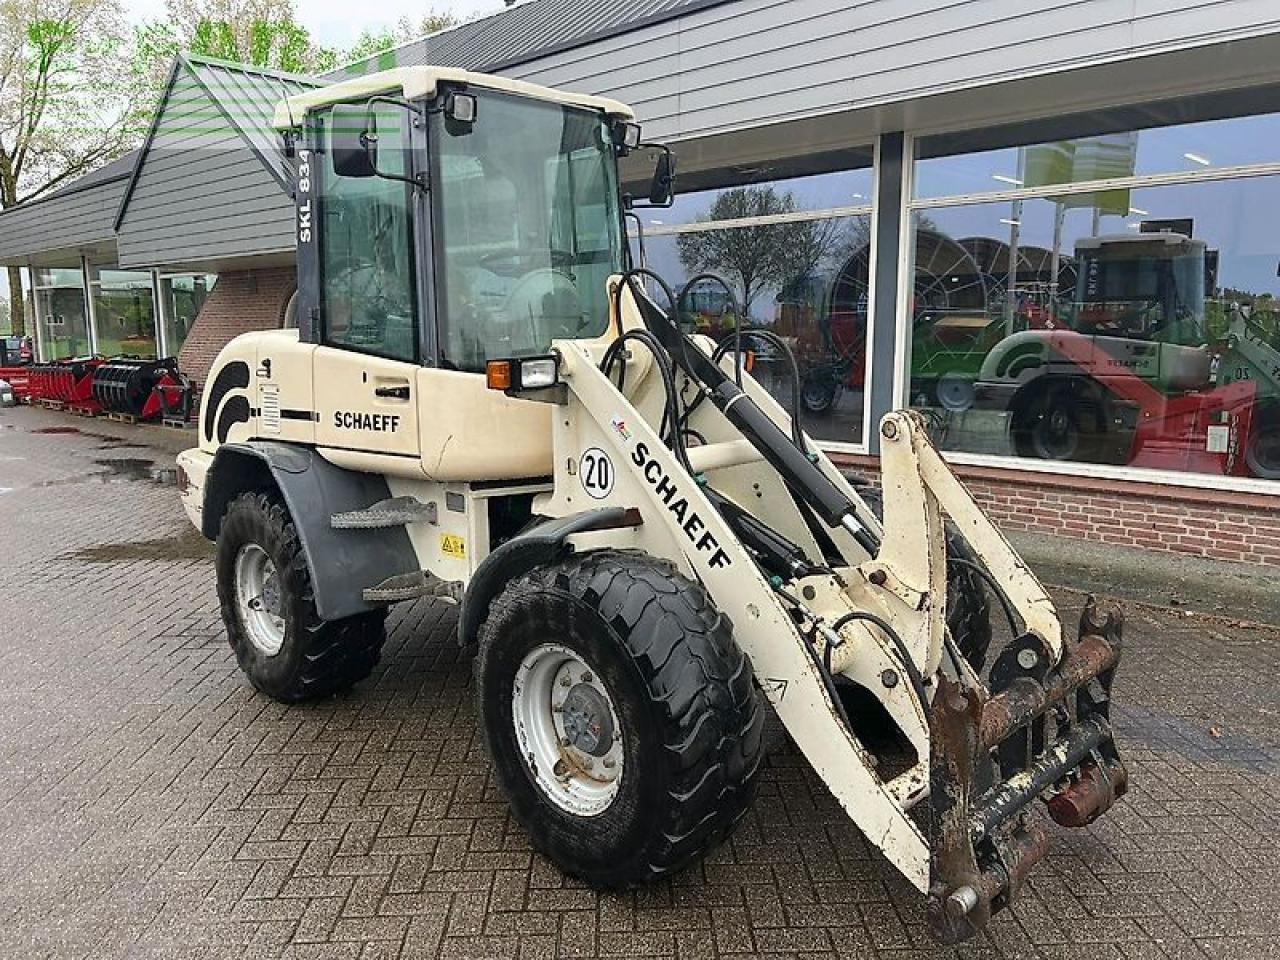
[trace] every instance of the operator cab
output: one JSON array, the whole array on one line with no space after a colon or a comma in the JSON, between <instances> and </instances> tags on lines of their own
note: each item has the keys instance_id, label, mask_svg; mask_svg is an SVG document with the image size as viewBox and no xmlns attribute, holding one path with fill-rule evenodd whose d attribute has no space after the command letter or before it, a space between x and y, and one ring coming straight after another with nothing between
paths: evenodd
<instances>
[{"instance_id":1,"label":"operator cab","mask_svg":"<svg viewBox=\"0 0 1280 960\"><path fill-rule=\"evenodd\" d=\"M609 320L607 277L624 271L627 257L617 159L639 143L631 111L618 102L453 70L421 67L394 70L295 96L280 105L275 118L309 168L311 193L299 190L299 262L310 253L312 281L302 283L300 321L302 339L451 370L483 372L486 360L545 353L555 338L595 338L605 334Z\"/></svg>"},{"instance_id":2,"label":"operator cab","mask_svg":"<svg viewBox=\"0 0 1280 960\"><path fill-rule=\"evenodd\" d=\"M632 202L619 191L618 160L642 144L631 110L614 100L566 93L517 81L436 67L395 69L293 96L276 107L275 122L297 162L298 340L314 346L309 374L314 387L315 444L326 457L349 467L444 480L533 478L552 473L549 409L485 390L486 361L546 355L555 339L595 339L611 336L607 279L627 269L623 214ZM650 201L669 198L672 168L669 151L659 146ZM488 441L461 446L451 441L464 424Z\"/></svg>"}]
</instances>

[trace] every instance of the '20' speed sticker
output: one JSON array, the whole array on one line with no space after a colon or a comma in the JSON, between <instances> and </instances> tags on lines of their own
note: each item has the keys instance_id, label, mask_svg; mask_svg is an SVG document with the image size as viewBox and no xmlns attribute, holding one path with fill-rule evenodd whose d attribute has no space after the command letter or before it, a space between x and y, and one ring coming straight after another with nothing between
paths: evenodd
<instances>
[{"instance_id":1,"label":"'20' speed sticker","mask_svg":"<svg viewBox=\"0 0 1280 960\"><path fill-rule=\"evenodd\" d=\"M584 451L579 464L579 474L583 488L590 497L598 500L607 498L613 490L616 476L613 463L603 450L594 447Z\"/></svg>"}]
</instances>

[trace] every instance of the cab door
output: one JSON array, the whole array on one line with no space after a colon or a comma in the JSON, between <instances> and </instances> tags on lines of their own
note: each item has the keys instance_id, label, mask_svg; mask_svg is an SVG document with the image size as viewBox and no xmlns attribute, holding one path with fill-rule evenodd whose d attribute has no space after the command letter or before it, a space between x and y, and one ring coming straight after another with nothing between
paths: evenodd
<instances>
[{"instance_id":1,"label":"cab door","mask_svg":"<svg viewBox=\"0 0 1280 960\"><path fill-rule=\"evenodd\" d=\"M420 452L417 409L417 364L365 354L331 346L321 346L313 353L313 377L317 415L316 445L348 451L417 459Z\"/></svg>"},{"instance_id":2,"label":"cab door","mask_svg":"<svg viewBox=\"0 0 1280 960\"><path fill-rule=\"evenodd\" d=\"M402 469L392 469L383 463L365 463L366 468L420 474L417 378L421 360L414 250L413 187L403 180L380 176L340 176L334 171L327 151L320 151L315 165L320 184L317 225L319 288L319 345L313 356L314 401L317 414L316 444L324 450L348 452L344 459L349 464L355 454L400 461ZM394 175L405 175L408 164L407 136L399 109L379 118L378 171Z\"/></svg>"}]
</instances>

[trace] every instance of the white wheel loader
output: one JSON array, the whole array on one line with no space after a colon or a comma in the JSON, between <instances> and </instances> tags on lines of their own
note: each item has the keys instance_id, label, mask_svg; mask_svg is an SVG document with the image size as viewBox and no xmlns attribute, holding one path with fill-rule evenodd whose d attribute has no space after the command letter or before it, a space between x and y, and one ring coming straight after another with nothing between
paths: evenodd
<instances>
[{"instance_id":1,"label":"white wheel loader","mask_svg":"<svg viewBox=\"0 0 1280 960\"><path fill-rule=\"evenodd\" d=\"M387 604L429 596L460 604L459 641L475 650L477 704L497 776L533 842L567 871L599 887L624 887L663 877L694 861L748 810L760 758L764 701L865 836L929 899L932 930L946 942L969 937L1012 898L1048 842L1033 807L1042 798L1057 822L1080 827L1105 811L1127 785L1108 722L1109 691L1120 648L1120 616L1088 605L1079 638L1064 636L1051 599L938 456L912 412L891 412L880 424L883 502L855 491L782 405L749 374L741 335L716 343L681 332L677 296L646 270L630 266L623 222L627 207L669 202L674 165L661 147L648 199L622 195L617 162L641 146L631 110L619 103L456 70L416 66L340 83L281 102L275 120L296 163L299 329L240 335L220 353L202 396L199 446L179 456L185 510L216 549L220 607L239 663L257 688L286 702L331 693L368 677L378 662ZM986 665L990 595L1013 624L1013 640ZM782 360L787 345L752 330Z\"/></svg>"}]
</instances>

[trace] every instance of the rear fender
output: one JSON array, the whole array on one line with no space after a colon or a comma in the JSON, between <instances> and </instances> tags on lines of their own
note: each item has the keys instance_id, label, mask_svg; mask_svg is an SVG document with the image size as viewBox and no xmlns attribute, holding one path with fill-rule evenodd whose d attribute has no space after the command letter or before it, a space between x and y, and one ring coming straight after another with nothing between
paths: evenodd
<instances>
[{"instance_id":1,"label":"rear fender","mask_svg":"<svg viewBox=\"0 0 1280 960\"><path fill-rule=\"evenodd\" d=\"M381 608L363 600L362 591L394 576L419 569L419 561L404 527L353 530L331 528L332 514L364 509L391 496L384 477L342 469L323 459L309 448L280 442L254 441L220 446L205 481L202 531L207 538L216 540L227 505L242 492L275 488L283 498L299 536L311 575L318 615L325 620L337 620Z\"/></svg>"}]
</instances>

